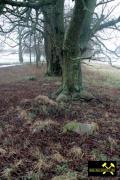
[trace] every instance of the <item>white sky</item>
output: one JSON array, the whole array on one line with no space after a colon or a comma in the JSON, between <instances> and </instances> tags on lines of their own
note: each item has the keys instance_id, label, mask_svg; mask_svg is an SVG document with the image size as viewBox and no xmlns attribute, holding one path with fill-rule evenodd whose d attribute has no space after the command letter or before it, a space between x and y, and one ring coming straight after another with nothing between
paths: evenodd
<instances>
[{"instance_id":1,"label":"white sky","mask_svg":"<svg viewBox=\"0 0 120 180\"><path fill-rule=\"evenodd\" d=\"M109 40L103 41L108 48L112 50L116 48L118 46L120 46L120 31L118 32L119 31L115 31L106 29L102 32L100 32L100 36L101 34L103 38L107 39ZM112 2L108 3L107 7L105 8L104 13L105 15L111 12L112 10L111 16L110 14L109 19L114 19L120 16L120 0L115 0ZM65 0L65 5L69 7L69 8L74 6L74 2L71 0ZM102 7L104 6L99 6L99 8L96 8L95 12L97 12L100 16L102 12ZM112 37L111 38L111 39L108 38Z\"/></svg>"},{"instance_id":2,"label":"white sky","mask_svg":"<svg viewBox=\"0 0 120 180\"><path fill-rule=\"evenodd\" d=\"M113 33L113 30L104 30L103 34L101 31L100 34L102 34L103 39L104 38L114 37L110 40L106 41L104 41L105 45L109 48L113 49L117 48L115 47L120 45L120 32L116 32L114 31ZM118 6L118 3L120 3L120 0L114 0L113 2L109 3L109 4L106 9L105 12L105 14L108 14L110 12L112 8L116 6L116 7L113 12L110 16L109 18L111 19L112 17L112 19L117 17L120 16L120 6ZM71 0L65 0L65 6L70 7L68 8L72 8L74 6L74 2ZM98 11L100 15L101 13L101 8L99 7L100 8L96 8L96 12L98 13ZM6 44L6 48L7 48L11 49L7 46ZM11 42L9 41L7 42L11 44ZM11 35L14 36L14 35L15 34ZM1 40L1 36L0 38Z\"/></svg>"},{"instance_id":3,"label":"white sky","mask_svg":"<svg viewBox=\"0 0 120 180\"><path fill-rule=\"evenodd\" d=\"M116 31L108 29L104 29L103 33L101 30L100 35L104 38L109 40L103 41L108 48L112 50L113 50L118 46L120 46L120 31ZM120 15L120 0L114 0L114 1L109 3L107 6L107 8L105 8L104 14L106 15L110 13L112 10L112 12L108 18L108 19L112 20L110 19L115 19L119 17ZM96 12L98 13L98 11L100 15L101 14L102 8L102 6L98 8L96 8ZM110 38L112 39L109 39Z\"/></svg>"}]
</instances>

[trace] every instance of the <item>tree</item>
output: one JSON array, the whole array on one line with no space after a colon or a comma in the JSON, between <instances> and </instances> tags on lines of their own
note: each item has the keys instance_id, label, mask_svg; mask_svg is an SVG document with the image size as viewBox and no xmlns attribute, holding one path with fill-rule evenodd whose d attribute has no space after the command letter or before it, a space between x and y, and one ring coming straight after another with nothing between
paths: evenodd
<instances>
[{"instance_id":1,"label":"tree","mask_svg":"<svg viewBox=\"0 0 120 180\"><path fill-rule=\"evenodd\" d=\"M65 96L63 97L70 95L75 96L79 94L82 88L82 81L81 74L82 76L81 69L81 64L80 60L75 59L77 58L85 47L89 40L89 33L90 25L92 18L93 13L96 6L96 0L90 1L88 0L84 1L76 0L75 3L73 14L66 37L64 43L63 62L62 66L63 70L63 77L62 88L60 94L58 98L63 98L61 95L61 94ZM80 45L79 47L79 43L80 41ZM80 51L81 48L81 52Z\"/></svg>"},{"instance_id":2,"label":"tree","mask_svg":"<svg viewBox=\"0 0 120 180\"><path fill-rule=\"evenodd\" d=\"M20 63L23 63L23 55L24 49L28 48L29 49L30 57L30 63L31 61L31 48L35 50L34 51L36 59L36 64L38 67L38 63L40 60L41 52L41 42L43 38L42 35L41 31L39 27L39 22L40 21L39 16L41 12L40 11L28 8L25 9L25 10L22 8L15 8L13 7L9 9L6 7L4 12L1 18L2 22L4 23L0 23L4 25L0 26L1 30L1 33L6 36L7 33L7 35L12 32L15 31L18 37L16 40L13 38L12 39L18 48L19 60ZM5 38L8 39L10 39L10 37ZM11 44L10 47L12 47ZM33 48L31 46L32 44ZM39 21L37 20L39 19ZM34 42L34 46L33 44Z\"/></svg>"}]
</instances>

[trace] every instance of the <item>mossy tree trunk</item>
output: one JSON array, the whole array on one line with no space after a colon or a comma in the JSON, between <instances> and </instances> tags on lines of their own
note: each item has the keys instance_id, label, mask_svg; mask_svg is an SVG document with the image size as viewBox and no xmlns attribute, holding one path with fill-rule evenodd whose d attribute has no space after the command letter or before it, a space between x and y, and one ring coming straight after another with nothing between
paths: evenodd
<instances>
[{"instance_id":1,"label":"mossy tree trunk","mask_svg":"<svg viewBox=\"0 0 120 180\"><path fill-rule=\"evenodd\" d=\"M62 98L62 94L64 98L65 96L69 96L69 95L73 97L79 94L81 94L80 93L82 86L82 81L81 62L79 57L78 59L78 55L80 58L82 51L80 53L80 49L83 49L87 44L89 40L90 36L88 33L88 31L90 28L91 21L94 9L96 5L96 0L91 0L93 1L87 0L75 0L75 5L72 19L71 20L68 31L65 38L64 45L63 62L62 66L63 70L63 78L62 87L59 95L57 99Z\"/></svg>"},{"instance_id":2,"label":"mossy tree trunk","mask_svg":"<svg viewBox=\"0 0 120 180\"><path fill-rule=\"evenodd\" d=\"M47 64L47 74L50 75L58 75L58 76L62 74L62 69L61 64L62 58L61 54L62 54L63 43L64 35L64 0L60 0L62 1L57 1L56 5L55 6L51 6L47 8L43 11L45 22L44 27L45 25L45 49Z\"/></svg>"}]
</instances>

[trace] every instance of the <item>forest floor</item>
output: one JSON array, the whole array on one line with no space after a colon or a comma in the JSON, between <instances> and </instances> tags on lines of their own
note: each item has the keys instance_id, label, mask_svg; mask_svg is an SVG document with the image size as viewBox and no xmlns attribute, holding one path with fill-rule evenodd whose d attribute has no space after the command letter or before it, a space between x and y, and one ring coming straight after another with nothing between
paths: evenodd
<instances>
[{"instance_id":1,"label":"forest floor","mask_svg":"<svg viewBox=\"0 0 120 180\"><path fill-rule=\"evenodd\" d=\"M45 69L45 65L37 69L35 66L24 65L24 66L11 67L0 69L0 179L2 180L9 179L7 180L21 179L50 180L48 179L57 180L64 180L103 179L105 178L93 177L88 177L88 160L101 160L105 161L108 160L117 161L117 177L113 178L109 177L105 179L120 179L120 71L112 68L108 66L98 65L88 67L84 66L83 69L83 83L85 89L93 94L94 98L89 101L82 100L61 104L61 106L57 103L47 98L46 96L51 97L51 93L57 90L60 84L60 78L44 77ZM82 135L72 132L63 133L63 128L66 123L71 121L76 120L79 122L94 122L98 124L99 129L97 129L96 133L88 136L86 135Z\"/></svg>"}]
</instances>

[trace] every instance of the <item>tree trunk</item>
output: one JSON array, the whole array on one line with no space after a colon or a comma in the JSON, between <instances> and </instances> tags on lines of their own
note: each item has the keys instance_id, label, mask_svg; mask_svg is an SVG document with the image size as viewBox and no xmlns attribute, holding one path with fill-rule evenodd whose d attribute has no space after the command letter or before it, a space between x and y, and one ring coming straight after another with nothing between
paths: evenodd
<instances>
[{"instance_id":1,"label":"tree trunk","mask_svg":"<svg viewBox=\"0 0 120 180\"><path fill-rule=\"evenodd\" d=\"M57 1L56 5L54 7L52 6L47 9L45 9L43 13L44 13L45 25L44 23L45 29L45 51L47 63L47 74L50 75L58 75L58 76L62 74L62 69L61 65L62 57L61 55L63 46L64 32L64 0L60 0L62 1Z\"/></svg>"},{"instance_id":2,"label":"tree trunk","mask_svg":"<svg viewBox=\"0 0 120 180\"><path fill-rule=\"evenodd\" d=\"M30 60L30 64L32 64L32 60L31 53L32 55L31 48L31 39L32 41L31 37L31 33L30 35L30 39L29 50L29 54Z\"/></svg>"},{"instance_id":3,"label":"tree trunk","mask_svg":"<svg viewBox=\"0 0 120 180\"><path fill-rule=\"evenodd\" d=\"M0 16L3 12L3 8L4 10L5 5L1 3L0 6Z\"/></svg>"},{"instance_id":4,"label":"tree trunk","mask_svg":"<svg viewBox=\"0 0 120 180\"><path fill-rule=\"evenodd\" d=\"M63 80L62 87L60 93L58 97L58 101L66 96L74 97L79 95L82 87L82 81L81 62L79 58L76 58L81 55L80 48L84 43L84 47L85 47L89 40L87 31L85 35L83 31L84 29L85 31L86 23L91 22L93 12L96 4L96 0L88 1L90 0L76 0L72 19L71 20L69 27L64 43L63 63L62 67L63 69ZM84 39L81 35L82 34L84 34ZM83 21L87 19L87 22ZM82 37L82 41L81 42L81 37Z\"/></svg>"},{"instance_id":5,"label":"tree trunk","mask_svg":"<svg viewBox=\"0 0 120 180\"><path fill-rule=\"evenodd\" d=\"M38 67L38 63L37 54L37 48L36 35L36 31L34 31L34 45L35 55L35 59L36 67Z\"/></svg>"},{"instance_id":6,"label":"tree trunk","mask_svg":"<svg viewBox=\"0 0 120 180\"><path fill-rule=\"evenodd\" d=\"M36 20L34 26L34 45L35 49L36 61L36 67L40 66L39 65L40 57L41 56L40 49L40 42L41 40L40 33L37 33L36 29L38 21L38 18L39 14L37 9L36 12Z\"/></svg>"},{"instance_id":7,"label":"tree trunk","mask_svg":"<svg viewBox=\"0 0 120 180\"><path fill-rule=\"evenodd\" d=\"M22 34L21 33L22 29L18 26L18 30L19 42L19 62L22 63L23 63L23 58L22 45Z\"/></svg>"}]
</instances>

